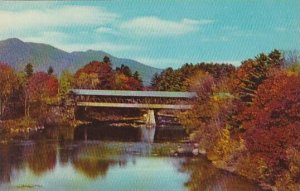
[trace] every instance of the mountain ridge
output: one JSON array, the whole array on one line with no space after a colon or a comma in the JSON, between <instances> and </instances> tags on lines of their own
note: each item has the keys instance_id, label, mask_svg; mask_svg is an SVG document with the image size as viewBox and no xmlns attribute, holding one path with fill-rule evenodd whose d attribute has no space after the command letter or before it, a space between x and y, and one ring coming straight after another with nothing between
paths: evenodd
<instances>
[{"instance_id":1,"label":"mountain ridge","mask_svg":"<svg viewBox=\"0 0 300 191\"><path fill-rule=\"evenodd\" d=\"M131 68L132 71L138 71L144 82L144 85L149 85L152 77L155 73L159 73L163 70L156 68L144 64L135 60L126 58L119 58L101 50L94 50L90 49L85 51L76 51L68 52L48 44L43 43L25 42L17 38L11 38L0 41L0 62L6 63L10 65L14 68L18 70L23 70L27 63L32 63L34 67L35 71L46 71L51 65L54 69L56 74L59 75L64 70L68 70L74 72L88 63L94 60L102 61L104 56L109 56L112 62L113 68L120 67L122 64L127 65Z\"/></svg>"}]
</instances>

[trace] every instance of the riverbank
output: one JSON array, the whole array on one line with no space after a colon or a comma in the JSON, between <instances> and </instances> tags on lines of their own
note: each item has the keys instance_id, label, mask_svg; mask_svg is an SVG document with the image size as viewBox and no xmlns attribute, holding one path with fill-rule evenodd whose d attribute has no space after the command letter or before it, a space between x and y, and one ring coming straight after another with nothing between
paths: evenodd
<instances>
[{"instance_id":1,"label":"riverbank","mask_svg":"<svg viewBox=\"0 0 300 191\"><path fill-rule=\"evenodd\" d=\"M251 179L250 177L245 175L246 174L238 173L240 172L236 170L236 166L235 165L231 166L229 166L224 163L219 163L216 161L211 160L206 156L207 158L216 168L224 170L237 175L243 177L247 179L255 182L259 185L262 190L269 191L278 191L278 189L276 187L269 184L255 179Z\"/></svg>"},{"instance_id":2,"label":"riverbank","mask_svg":"<svg viewBox=\"0 0 300 191\"><path fill-rule=\"evenodd\" d=\"M205 157L212 165L218 169L231 173L244 178L251 181L255 182L262 190L267 191L278 191L278 188L272 185L262 181L256 179L250 178L252 177L247 176L247 174L239 172L237 167L239 163L229 163L228 161L220 160L216 160L216 157L214 156L210 153L203 149L200 149L198 144L196 143L189 142L187 143L189 144L184 147L179 146L176 150L171 151L171 155L175 156L176 157L184 156L201 157Z\"/></svg>"},{"instance_id":3,"label":"riverbank","mask_svg":"<svg viewBox=\"0 0 300 191\"><path fill-rule=\"evenodd\" d=\"M45 129L43 125L39 125L34 119L28 118L20 118L18 119L8 120L0 121L0 127L1 141L0 143L6 143L11 140L14 139L22 139L26 137L29 133L33 131L37 131L41 129Z\"/></svg>"},{"instance_id":4,"label":"riverbank","mask_svg":"<svg viewBox=\"0 0 300 191\"><path fill-rule=\"evenodd\" d=\"M90 123L86 121L76 120L64 121L60 121L60 123L40 123L36 120L32 118L23 117L23 118L14 119L8 120L4 120L0 121L0 144L6 144L11 141L16 140L22 140L27 139L30 134L38 132L43 130L46 128L53 126L66 126L70 128L75 128L78 126L88 124Z\"/></svg>"},{"instance_id":5,"label":"riverbank","mask_svg":"<svg viewBox=\"0 0 300 191\"><path fill-rule=\"evenodd\" d=\"M278 191L278 188L272 185L267 183L250 177L245 174L241 173L237 170L237 163L233 163L229 165L229 164L224 161L216 160L214 160L214 157L209 155L204 149L199 149L201 156L202 156L206 157L208 161L210 161L213 166L217 168L234 174L245 178L251 181L254 181L262 190L267 191Z\"/></svg>"}]
</instances>

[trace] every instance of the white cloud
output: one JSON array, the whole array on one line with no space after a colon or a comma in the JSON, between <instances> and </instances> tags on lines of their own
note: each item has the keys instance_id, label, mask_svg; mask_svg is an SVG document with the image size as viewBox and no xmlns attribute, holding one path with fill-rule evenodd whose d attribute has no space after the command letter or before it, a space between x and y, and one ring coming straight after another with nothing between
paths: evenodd
<instances>
[{"instance_id":1,"label":"white cloud","mask_svg":"<svg viewBox=\"0 0 300 191\"><path fill-rule=\"evenodd\" d=\"M63 6L65 7L38 10L40 9L32 9L20 11L12 11L0 10L0 21L1 31L14 31L30 29L31 30L35 29L39 29L42 27L55 27L76 26L80 25L84 26L91 25L101 25L112 22L119 16L114 13L109 12L104 9L99 7L81 6Z\"/></svg>"},{"instance_id":2,"label":"white cloud","mask_svg":"<svg viewBox=\"0 0 300 191\"><path fill-rule=\"evenodd\" d=\"M107 27L100 27L96 29L96 32L99 34L110 34L115 35L119 35L122 34L114 29Z\"/></svg>"},{"instance_id":3,"label":"white cloud","mask_svg":"<svg viewBox=\"0 0 300 191\"><path fill-rule=\"evenodd\" d=\"M199 30L199 26L202 25L208 24L213 22L215 21L209 20L201 20L183 19L179 21L164 20L157 17L139 17L132 20L130 20L121 24L120 29L128 31L126 32L132 33L136 35L145 36L151 35L152 36L174 36L192 32Z\"/></svg>"}]
</instances>

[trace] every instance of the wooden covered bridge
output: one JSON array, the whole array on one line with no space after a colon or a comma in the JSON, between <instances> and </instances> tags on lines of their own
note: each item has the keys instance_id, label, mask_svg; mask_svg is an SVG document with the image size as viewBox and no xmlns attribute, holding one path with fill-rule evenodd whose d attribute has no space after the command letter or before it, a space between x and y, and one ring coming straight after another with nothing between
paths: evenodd
<instances>
[{"instance_id":1,"label":"wooden covered bridge","mask_svg":"<svg viewBox=\"0 0 300 191\"><path fill-rule=\"evenodd\" d=\"M115 108L133 108L148 109L148 120L146 123L150 125L155 125L155 114L154 110L166 109L185 110L192 109L192 105L190 104L190 100L195 98L198 95L194 92L177 92L155 91L138 91L116 90L99 90L77 89L72 89L69 93L71 99L74 103L76 107L92 107Z\"/></svg>"}]
</instances>

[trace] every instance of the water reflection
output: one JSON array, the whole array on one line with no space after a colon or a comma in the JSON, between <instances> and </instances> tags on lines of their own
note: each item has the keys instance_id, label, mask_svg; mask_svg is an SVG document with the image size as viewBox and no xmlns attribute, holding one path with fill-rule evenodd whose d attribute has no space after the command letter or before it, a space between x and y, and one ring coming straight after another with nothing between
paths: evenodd
<instances>
[{"instance_id":1,"label":"water reflection","mask_svg":"<svg viewBox=\"0 0 300 191\"><path fill-rule=\"evenodd\" d=\"M254 191L259 190L254 184L237 176L223 172L213 167L209 162L202 158L180 157L172 157L171 153L180 146L185 148L187 144L179 143L178 140L186 139L186 135L182 127L173 127L143 128L135 128L126 126L118 127L112 127L108 124L96 123L75 128L63 127L55 127L47 128L30 136L29 141L17 142L4 145L0 145L0 190L13 191L23 189L50 191L54 190L75 191L113 190L118 191L144 190L183 191L187 190L194 191L202 191L241 190Z\"/></svg>"},{"instance_id":2,"label":"water reflection","mask_svg":"<svg viewBox=\"0 0 300 191\"><path fill-rule=\"evenodd\" d=\"M260 191L261 189L252 182L248 181L245 179L232 174L225 171L222 171L214 167L204 158L196 158L198 159L188 158L180 165L179 169L181 172L185 172L190 174L190 178L185 184L187 188L191 191L240 191L244 190L251 191Z\"/></svg>"},{"instance_id":3,"label":"water reflection","mask_svg":"<svg viewBox=\"0 0 300 191\"><path fill-rule=\"evenodd\" d=\"M74 130L74 140L101 140L116 141L114 140L121 141L146 142L150 143L154 142L173 141L179 141L185 139L187 139L187 135L182 127L159 127L153 128L139 127L123 126L117 127L113 127L108 124L94 123L95 124L84 125L79 127Z\"/></svg>"},{"instance_id":4,"label":"water reflection","mask_svg":"<svg viewBox=\"0 0 300 191\"><path fill-rule=\"evenodd\" d=\"M175 158L169 156L170 151L176 148L179 144L167 143L157 143L153 144L139 143L84 141L29 141L26 142L0 146L0 190L18 190L22 187L34 188L36 190L123 190L178 190L203 191L210 190L214 191L229 190L244 190L255 191L259 189L251 183L239 177L223 172L212 167L210 163L204 159L200 158Z\"/></svg>"}]
</instances>

